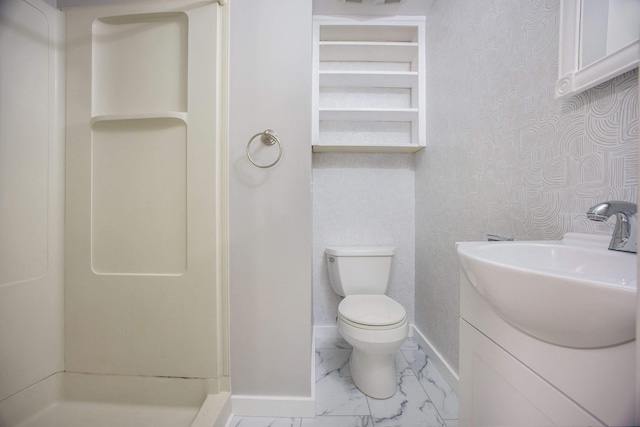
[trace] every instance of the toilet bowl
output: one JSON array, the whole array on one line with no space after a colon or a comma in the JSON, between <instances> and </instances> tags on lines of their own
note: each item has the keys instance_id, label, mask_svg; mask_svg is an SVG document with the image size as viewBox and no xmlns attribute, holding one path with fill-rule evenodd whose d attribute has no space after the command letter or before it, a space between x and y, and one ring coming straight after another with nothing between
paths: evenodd
<instances>
[{"instance_id":1,"label":"toilet bowl","mask_svg":"<svg viewBox=\"0 0 640 427\"><path fill-rule=\"evenodd\" d=\"M372 398L385 399L392 396L397 388L397 382L394 355L408 336L408 327L405 310L402 305L386 295L388 287L394 247L332 247L325 250L331 286L337 294L345 297L339 305L337 326L341 335L353 348L350 361L350 369L353 382L361 391Z\"/></svg>"},{"instance_id":2,"label":"toilet bowl","mask_svg":"<svg viewBox=\"0 0 640 427\"><path fill-rule=\"evenodd\" d=\"M392 396L397 388L397 380L394 355L408 336L408 327L405 310L400 304L385 295L353 295L345 298L340 304L338 310L338 330L343 337L353 348L350 361L350 369L353 382L361 391L372 398L385 399Z\"/></svg>"}]
</instances>

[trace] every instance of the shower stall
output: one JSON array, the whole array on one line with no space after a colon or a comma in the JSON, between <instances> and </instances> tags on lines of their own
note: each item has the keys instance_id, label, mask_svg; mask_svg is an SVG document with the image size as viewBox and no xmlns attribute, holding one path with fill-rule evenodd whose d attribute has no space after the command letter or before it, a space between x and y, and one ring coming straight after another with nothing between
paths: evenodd
<instances>
[{"instance_id":1,"label":"shower stall","mask_svg":"<svg viewBox=\"0 0 640 427\"><path fill-rule=\"evenodd\" d=\"M178 426L223 425L230 412L229 395L228 339L225 110L228 10L216 2L192 0L80 7L61 12L42 0L8 0L0 3L0 162L0 426L92 425Z\"/></svg>"}]
</instances>

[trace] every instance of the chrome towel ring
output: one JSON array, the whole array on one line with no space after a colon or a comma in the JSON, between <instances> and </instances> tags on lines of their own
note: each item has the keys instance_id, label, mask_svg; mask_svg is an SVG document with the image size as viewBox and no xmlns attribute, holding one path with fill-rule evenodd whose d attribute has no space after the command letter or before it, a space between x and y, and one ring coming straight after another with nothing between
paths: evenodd
<instances>
[{"instance_id":1,"label":"chrome towel ring","mask_svg":"<svg viewBox=\"0 0 640 427\"><path fill-rule=\"evenodd\" d=\"M256 134L249 140L246 149L246 153L249 160L253 165L259 168L269 168L275 165L279 162L281 158L283 153L282 146L278 137L275 131L268 129L264 131ZM255 162L252 158L250 154L250 148L253 141L257 136L261 136L261 142L266 145L271 146L277 143L278 147L278 155L276 159L271 164L265 165L261 165Z\"/></svg>"}]
</instances>

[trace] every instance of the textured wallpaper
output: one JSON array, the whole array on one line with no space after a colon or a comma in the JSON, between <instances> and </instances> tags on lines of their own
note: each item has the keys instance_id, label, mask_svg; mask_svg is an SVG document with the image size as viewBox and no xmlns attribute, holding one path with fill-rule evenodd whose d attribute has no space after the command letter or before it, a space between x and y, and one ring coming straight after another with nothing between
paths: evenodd
<instances>
[{"instance_id":1,"label":"textured wallpaper","mask_svg":"<svg viewBox=\"0 0 640 427\"><path fill-rule=\"evenodd\" d=\"M414 295L415 212L414 196L415 190L414 157L410 154L365 154L343 153L314 153L313 158L313 296L314 326L335 326L339 296L333 292L330 285L324 251L327 246L394 246L396 250L393 259L389 295L405 307L409 321L413 323Z\"/></svg>"},{"instance_id":2,"label":"textured wallpaper","mask_svg":"<svg viewBox=\"0 0 640 427\"><path fill-rule=\"evenodd\" d=\"M555 100L553 91L557 74L559 1L469 0L437 0L427 16L427 134L427 148L416 155L416 262L415 323L457 371L458 364L459 277L455 241L485 240L487 233L509 236L518 239L559 239L568 231L611 234L611 223L599 224L586 219L585 211L597 202L615 199L636 202L638 173L638 76L635 70L566 100Z\"/></svg>"}]
</instances>

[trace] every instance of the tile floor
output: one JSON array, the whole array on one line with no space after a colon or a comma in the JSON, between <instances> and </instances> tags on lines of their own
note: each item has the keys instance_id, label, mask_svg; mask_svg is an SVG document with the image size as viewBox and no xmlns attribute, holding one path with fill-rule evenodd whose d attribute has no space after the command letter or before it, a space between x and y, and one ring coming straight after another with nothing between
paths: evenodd
<instances>
[{"instance_id":1,"label":"tile floor","mask_svg":"<svg viewBox=\"0 0 640 427\"><path fill-rule=\"evenodd\" d=\"M316 346L316 418L286 418L234 417L229 424L230 427L427 427L435 426L457 427L458 407L457 396L412 338L408 338L395 356L399 388L395 395L385 400L378 400L366 396L355 387L350 379L349 364L350 347L345 341L317 341Z\"/></svg>"}]
</instances>

